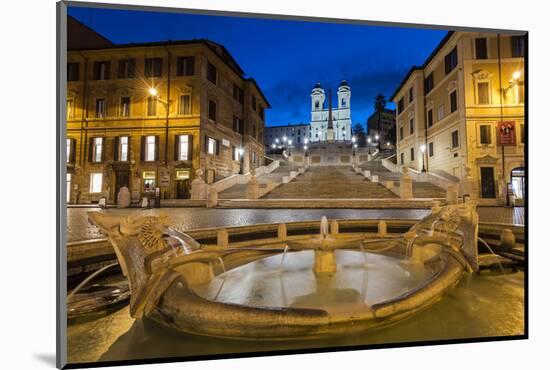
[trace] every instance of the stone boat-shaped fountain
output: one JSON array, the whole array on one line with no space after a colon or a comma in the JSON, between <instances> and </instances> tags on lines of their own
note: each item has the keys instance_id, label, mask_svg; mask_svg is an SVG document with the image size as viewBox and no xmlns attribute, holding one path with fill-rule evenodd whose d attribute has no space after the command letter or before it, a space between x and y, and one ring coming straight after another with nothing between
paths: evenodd
<instances>
[{"instance_id":1,"label":"stone boat-shaped fountain","mask_svg":"<svg viewBox=\"0 0 550 370\"><path fill-rule=\"evenodd\" d=\"M248 246L211 248L203 247L187 235L171 228L166 218L153 216L118 218L95 212L89 213L89 219L106 233L113 246L123 272L128 279L131 293L130 314L137 319L149 318L182 331L202 335L248 339L272 339L314 338L359 332L390 324L410 316L438 301L447 290L456 285L465 272L477 271L477 242L478 219L474 204L461 204L433 208L431 213L402 236L372 239L358 233L339 233L337 221L330 222L330 233L326 219L322 220L320 234L305 236L287 236L284 228L276 240L266 243L252 241Z\"/></svg>"}]
</instances>

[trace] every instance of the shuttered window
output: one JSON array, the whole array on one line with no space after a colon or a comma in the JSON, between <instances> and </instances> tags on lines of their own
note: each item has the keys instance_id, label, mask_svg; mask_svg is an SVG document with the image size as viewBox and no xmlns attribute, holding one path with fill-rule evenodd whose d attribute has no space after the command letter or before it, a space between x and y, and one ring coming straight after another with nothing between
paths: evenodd
<instances>
[{"instance_id":1,"label":"shuttered window","mask_svg":"<svg viewBox=\"0 0 550 370\"><path fill-rule=\"evenodd\" d=\"M93 77L94 80L109 80L110 78L110 62L108 61L102 61L98 62L94 62Z\"/></svg>"},{"instance_id":2,"label":"shuttered window","mask_svg":"<svg viewBox=\"0 0 550 370\"><path fill-rule=\"evenodd\" d=\"M106 114L106 102L104 98L99 98L97 99L96 100L95 113L95 117L98 118L105 118Z\"/></svg>"},{"instance_id":3,"label":"shuttered window","mask_svg":"<svg viewBox=\"0 0 550 370\"><path fill-rule=\"evenodd\" d=\"M491 144L492 141L491 136L491 126L489 125L480 125L479 127L480 133L479 131L480 144Z\"/></svg>"},{"instance_id":4,"label":"shuttered window","mask_svg":"<svg viewBox=\"0 0 550 370\"><path fill-rule=\"evenodd\" d=\"M119 79L134 78L135 76L135 59L122 59L124 60L119 60L118 65L118 72L117 76Z\"/></svg>"},{"instance_id":5,"label":"shuttered window","mask_svg":"<svg viewBox=\"0 0 550 370\"><path fill-rule=\"evenodd\" d=\"M121 97L120 114L121 117L129 117L130 115L130 98L128 97Z\"/></svg>"},{"instance_id":6,"label":"shuttered window","mask_svg":"<svg viewBox=\"0 0 550 370\"><path fill-rule=\"evenodd\" d=\"M78 81L79 79L79 63L73 62L67 64L67 81Z\"/></svg>"},{"instance_id":7,"label":"shuttered window","mask_svg":"<svg viewBox=\"0 0 550 370\"><path fill-rule=\"evenodd\" d=\"M182 161L192 160L193 140L192 142L193 136L191 135L175 135L175 160Z\"/></svg>"},{"instance_id":8,"label":"shuttered window","mask_svg":"<svg viewBox=\"0 0 550 370\"><path fill-rule=\"evenodd\" d=\"M179 114L182 115L190 115L191 113L191 96L188 94L184 94L180 96Z\"/></svg>"},{"instance_id":9,"label":"shuttered window","mask_svg":"<svg viewBox=\"0 0 550 370\"><path fill-rule=\"evenodd\" d=\"M179 76L190 76L194 75L195 63L195 58L192 56L189 56L185 57L177 57L176 75Z\"/></svg>"},{"instance_id":10,"label":"shuttered window","mask_svg":"<svg viewBox=\"0 0 550 370\"><path fill-rule=\"evenodd\" d=\"M209 62L208 61L207 70L207 79L214 84L217 84L217 70L215 66Z\"/></svg>"},{"instance_id":11,"label":"shuttered window","mask_svg":"<svg viewBox=\"0 0 550 370\"><path fill-rule=\"evenodd\" d=\"M216 102L212 101L214 100L209 100L208 111L208 118L212 121L216 122L217 112L217 107Z\"/></svg>"},{"instance_id":12,"label":"shuttered window","mask_svg":"<svg viewBox=\"0 0 550 370\"><path fill-rule=\"evenodd\" d=\"M152 96L149 96L147 99L147 116L156 116L157 112L157 98Z\"/></svg>"},{"instance_id":13,"label":"shuttered window","mask_svg":"<svg viewBox=\"0 0 550 370\"><path fill-rule=\"evenodd\" d=\"M162 58L146 58L145 60L145 64L144 73L145 77L161 77L162 75L162 62L163 62Z\"/></svg>"},{"instance_id":14,"label":"shuttered window","mask_svg":"<svg viewBox=\"0 0 550 370\"><path fill-rule=\"evenodd\" d=\"M475 53L476 59L487 59L487 39L485 38L476 38L475 41Z\"/></svg>"}]
</instances>

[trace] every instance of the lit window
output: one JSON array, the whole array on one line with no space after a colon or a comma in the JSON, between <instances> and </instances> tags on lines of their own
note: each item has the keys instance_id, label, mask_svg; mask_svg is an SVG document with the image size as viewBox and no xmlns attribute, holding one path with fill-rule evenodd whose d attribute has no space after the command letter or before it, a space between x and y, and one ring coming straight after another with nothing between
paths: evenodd
<instances>
[{"instance_id":1,"label":"lit window","mask_svg":"<svg viewBox=\"0 0 550 370\"><path fill-rule=\"evenodd\" d=\"M99 99L96 99L96 118L104 118L106 113L106 105L104 97Z\"/></svg>"},{"instance_id":2,"label":"lit window","mask_svg":"<svg viewBox=\"0 0 550 370\"><path fill-rule=\"evenodd\" d=\"M98 163L102 161L103 147L103 139L102 137L98 137L93 139L93 145L94 143L93 150L93 162Z\"/></svg>"},{"instance_id":3,"label":"lit window","mask_svg":"<svg viewBox=\"0 0 550 370\"><path fill-rule=\"evenodd\" d=\"M217 150L217 144L216 140L212 138L208 138L208 145L207 150L208 154L212 154L212 155L216 154Z\"/></svg>"},{"instance_id":4,"label":"lit window","mask_svg":"<svg viewBox=\"0 0 550 370\"><path fill-rule=\"evenodd\" d=\"M128 161L128 151L129 141L129 137L125 136L123 136L119 138L119 160L122 161Z\"/></svg>"},{"instance_id":5,"label":"lit window","mask_svg":"<svg viewBox=\"0 0 550 370\"><path fill-rule=\"evenodd\" d=\"M188 160L189 158L189 135L180 135L179 138L179 160Z\"/></svg>"},{"instance_id":6,"label":"lit window","mask_svg":"<svg viewBox=\"0 0 550 370\"><path fill-rule=\"evenodd\" d=\"M143 174L143 191L146 192L154 192L156 184L155 185L156 175L154 171L144 171Z\"/></svg>"},{"instance_id":7,"label":"lit window","mask_svg":"<svg viewBox=\"0 0 550 370\"><path fill-rule=\"evenodd\" d=\"M72 142L71 139L67 139L66 142L67 147L66 150L66 162L69 163L71 158L70 159L72 150L71 146Z\"/></svg>"},{"instance_id":8,"label":"lit window","mask_svg":"<svg viewBox=\"0 0 550 370\"><path fill-rule=\"evenodd\" d=\"M90 193L101 193L102 187L102 173L91 173L90 176Z\"/></svg>"},{"instance_id":9,"label":"lit window","mask_svg":"<svg viewBox=\"0 0 550 370\"><path fill-rule=\"evenodd\" d=\"M156 140L155 136L148 136L146 137L145 146L145 161L155 161L156 145Z\"/></svg>"}]
</instances>

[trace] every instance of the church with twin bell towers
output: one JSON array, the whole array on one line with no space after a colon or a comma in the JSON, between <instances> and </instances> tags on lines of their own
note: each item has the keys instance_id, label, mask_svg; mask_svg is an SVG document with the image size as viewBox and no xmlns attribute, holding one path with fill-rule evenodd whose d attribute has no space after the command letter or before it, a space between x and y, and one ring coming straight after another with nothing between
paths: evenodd
<instances>
[{"instance_id":1,"label":"church with twin bell towers","mask_svg":"<svg viewBox=\"0 0 550 370\"><path fill-rule=\"evenodd\" d=\"M312 90L311 95L311 103L312 105L310 129L310 141L314 142L325 141L347 141L351 140L351 108L350 104L351 96L351 90L347 81L343 80L340 85L337 91L337 106L332 108L332 90L329 88L327 106L325 109L325 101L327 97L320 83L317 83Z\"/></svg>"}]
</instances>

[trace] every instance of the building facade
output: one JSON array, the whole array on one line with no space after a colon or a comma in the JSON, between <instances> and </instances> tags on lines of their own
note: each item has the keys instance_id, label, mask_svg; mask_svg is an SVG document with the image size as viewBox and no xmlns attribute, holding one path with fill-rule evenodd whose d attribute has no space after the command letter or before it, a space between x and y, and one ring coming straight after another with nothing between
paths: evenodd
<instances>
[{"instance_id":1,"label":"building facade","mask_svg":"<svg viewBox=\"0 0 550 370\"><path fill-rule=\"evenodd\" d=\"M332 107L332 119L334 135L333 140L341 141L344 140L351 140L351 128L352 124L351 115L351 88L347 82L343 79L337 91L337 105ZM312 90L311 95L311 106L310 141L314 142L323 141L327 141L327 136L329 120L329 109L325 104L327 97L320 83L317 83ZM329 90L328 99L332 99L331 94L331 90Z\"/></svg>"},{"instance_id":2,"label":"building facade","mask_svg":"<svg viewBox=\"0 0 550 370\"><path fill-rule=\"evenodd\" d=\"M300 123L298 124L292 124L277 126L265 126L265 138L264 140L266 147L270 148L274 146L278 147L288 143L289 139L292 146L299 146L304 144L310 140L310 124Z\"/></svg>"},{"instance_id":3,"label":"building facade","mask_svg":"<svg viewBox=\"0 0 550 370\"><path fill-rule=\"evenodd\" d=\"M379 113L375 111L367 120L367 135L372 138L374 138L378 135L381 144L381 148L386 149L394 149L396 142L396 110L385 109ZM378 124L380 124L380 133L378 130Z\"/></svg>"},{"instance_id":4,"label":"building facade","mask_svg":"<svg viewBox=\"0 0 550 370\"><path fill-rule=\"evenodd\" d=\"M416 169L449 174L461 179L471 176L477 185L476 195L482 204L505 204L508 194L512 192L519 201L524 198L525 136L525 58L526 36L483 32L450 32L422 66L412 68L391 98L397 106L397 163Z\"/></svg>"},{"instance_id":5,"label":"building facade","mask_svg":"<svg viewBox=\"0 0 550 370\"><path fill-rule=\"evenodd\" d=\"M158 187L163 199L189 198L191 182L200 168L203 172L205 180L210 183L239 172L245 173L263 164L264 152L263 146L265 110L270 106L253 78L246 78L243 71L223 46L207 40L191 40L152 43L117 45L106 47L69 50L67 72L67 202L72 203L91 203L104 196L113 203L121 186L128 186L134 200L153 195Z\"/></svg>"}]
</instances>

